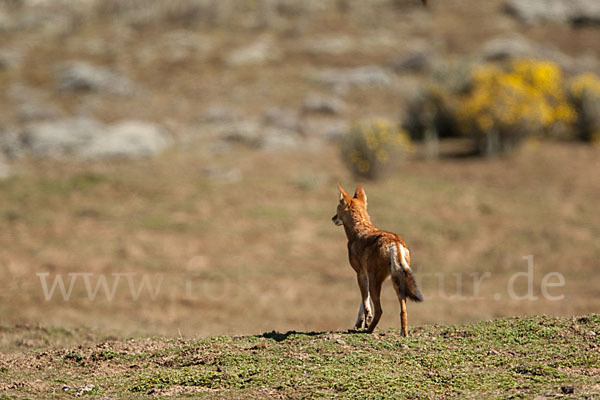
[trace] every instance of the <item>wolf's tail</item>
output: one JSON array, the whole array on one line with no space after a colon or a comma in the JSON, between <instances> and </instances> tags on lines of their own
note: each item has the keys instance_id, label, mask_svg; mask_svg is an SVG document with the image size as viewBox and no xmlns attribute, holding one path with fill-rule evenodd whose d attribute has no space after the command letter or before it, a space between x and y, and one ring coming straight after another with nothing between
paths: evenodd
<instances>
[{"instance_id":1,"label":"wolf's tail","mask_svg":"<svg viewBox=\"0 0 600 400\"><path fill-rule=\"evenodd\" d=\"M403 297L407 297L414 301L418 302L423 301L422 295L417 285L411 268L407 259L407 254L408 250L401 243L395 243L390 245L390 259L391 277Z\"/></svg>"}]
</instances>

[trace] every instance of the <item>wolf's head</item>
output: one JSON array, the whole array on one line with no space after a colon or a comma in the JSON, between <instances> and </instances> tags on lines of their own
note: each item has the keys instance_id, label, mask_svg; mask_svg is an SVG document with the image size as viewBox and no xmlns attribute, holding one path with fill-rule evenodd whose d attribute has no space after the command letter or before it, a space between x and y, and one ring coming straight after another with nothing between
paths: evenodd
<instances>
[{"instance_id":1,"label":"wolf's head","mask_svg":"<svg viewBox=\"0 0 600 400\"><path fill-rule=\"evenodd\" d=\"M346 192L339 184L337 185L339 192L339 202L337 208L336 213L332 218L333 223L338 226L344 225L348 227L359 221L370 222L370 219L367 213L367 197L365 192L361 185L357 185L354 196L352 197L346 193Z\"/></svg>"}]
</instances>

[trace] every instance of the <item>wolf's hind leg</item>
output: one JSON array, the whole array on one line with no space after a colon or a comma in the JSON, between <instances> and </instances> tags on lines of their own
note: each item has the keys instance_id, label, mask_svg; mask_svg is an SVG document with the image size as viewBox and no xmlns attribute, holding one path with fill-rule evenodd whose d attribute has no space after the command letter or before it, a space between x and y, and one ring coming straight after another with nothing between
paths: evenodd
<instances>
[{"instance_id":1,"label":"wolf's hind leg","mask_svg":"<svg viewBox=\"0 0 600 400\"><path fill-rule=\"evenodd\" d=\"M407 327L406 299L405 292L404 283L399 281L401 280L396 277L392 277L392 282L398 298L400 305L401 332L402 336L406 337L408 336Z\"/></svg>"},{"instance_id":2,"label":"wolf's hind leg","mask_svg":"<svg viewBox=\"0 0 600 400\"><path fill-rule=\"evenodd\" d=\"M373 302L374 308L374 314L372 320L368 325L367 332L372 333L379 321L383 313L380 300L380 296L381 288L383 281L378 281L375 276L370 276L368 281L369 285L369 291L370 297Z\"/></svg>"},{"instance_id":3,"label":"wolf's hind leg","mask_svg":"<svg viewBox=\"0 0 600 400\"><path fill-rule=\"evenodd\" d=\"M365 321L364 308L364 304L361 300L360 304L357 318L356 322L354 326L354 329L358 330L359 329L363 329Z\"/></svg>"}]
</instances>

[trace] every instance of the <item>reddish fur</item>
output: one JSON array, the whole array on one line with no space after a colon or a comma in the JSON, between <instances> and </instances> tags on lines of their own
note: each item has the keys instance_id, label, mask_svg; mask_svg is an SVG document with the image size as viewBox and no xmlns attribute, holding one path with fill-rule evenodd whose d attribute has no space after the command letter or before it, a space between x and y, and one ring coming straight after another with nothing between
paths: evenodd
<instances>
[{"instance_id":1,"label":"reddish fur","mask_svg":"<svg viewBox=\"0 0 600 400\"><path fill-rule=\"evenodd\" d=\"M355 328L367 328L367 332L373 332L383 312L380 303L381 284L391 275L390 246L395 245L398 250L398 265L402 266L401 259L401 246L409 250L404 241L399 235L376 228L372 223L367 211L367 200L365 192L361 186L357 186L354 197L350 197L339 184L340 198L336 215L331 219L337 224L342 221L348 241L348 252L350 264L356 272L363 299L361 309L366 308L363 319L360 318L360 312ZM405 296L417 301L421 301L422 297L417 287L410 269L410 253L406 251L406 261L408 268L401 267L392 280L401 304L402 334L407 336ZM369 295L374 305L374 315L370 315Z\"/></svg>"}]
</instances>

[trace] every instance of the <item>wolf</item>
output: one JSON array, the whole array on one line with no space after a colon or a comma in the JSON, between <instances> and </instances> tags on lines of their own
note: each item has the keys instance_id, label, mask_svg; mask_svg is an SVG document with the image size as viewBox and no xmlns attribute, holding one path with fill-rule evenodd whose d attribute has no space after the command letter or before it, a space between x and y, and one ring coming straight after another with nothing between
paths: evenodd
<instances>
[{"instance_id":1,"label":"wolf","mask_svg":"<svg viewBox=\"0 0 600 400\"><path fill-rule=\"evenodd\" d=\"M372 223L367 211L367 196L361 185L357 186L354 196L350 197L338 183L339 201L336 212L331 221L338 226L343 226L348 240L348 254L351 267L355 270L362 299L354 329L372 333L379 321L383 313L380 301L380 293L383 282L390 276L400 304L401 314L401 334L408 337L406 305L406 297L419 303L424 299L415 281L410 264L410 252L405 242L399 235L376 228ZM373 302L374 310L370 307Z\"/></svg>"}]
</instances>

